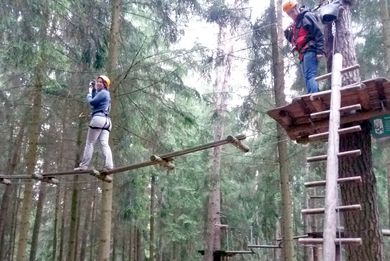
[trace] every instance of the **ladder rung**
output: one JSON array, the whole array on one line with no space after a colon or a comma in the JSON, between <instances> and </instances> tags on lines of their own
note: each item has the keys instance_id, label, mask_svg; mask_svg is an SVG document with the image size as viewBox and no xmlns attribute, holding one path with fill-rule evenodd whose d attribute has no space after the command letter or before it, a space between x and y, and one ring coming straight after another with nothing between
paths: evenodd
<instances>
[{"instance_id":1,"label":"ladder rung","mask_svg":"<svg viewBox=\"0 0 390 261\"><path fill-rule=\"evenodd\" d=\"M338 178L337 181L339 183L343 183L355 181L353 182L362 182L362 180L361 176L354 176L352 177ZM305 187L314 187L325 186L326 184L326 180L322 180L320 181L314 181L306 182L304 183Z\"/></svg>"},{"instance_id":2,"label":"ladder rung","mask_svg":"<svg viewBox=\"0 0 390 261\"><path fill-rule=\"evenodd\" d=\"M340 152L338 154L338 157L353 156L360 156L361 154L361 150L354 150L350 151ZM308 157L307 160L308 163L313 162L327 160L327 155L320 155L316 156Z\"/></svg>"},{"instance_id":3,"label":"ladder rung","mask_svg":"<svg viewBox=\"0 0 390 261\"><path fill-rule=\"evenodd\" d=\"M339 134L342 135L356 132L360 132L361 130L361 126L359 125L350 127L344 128L342 128L338 130Z\"/></svg>"},{"instance_id":4,"label":"ladder rung","mask_svg":"<svg viewBox=\"0 0 390 261\"><path fill-rule=\"evenodd\" d=\"M341 87L340 89L341 93L342 91L351 90L357 89L357 90L361 89L364 84L360 82L356 82L358 83L355 83ZM331 90L327 90L325 91L317 92L310 95L310 100L312 100L312 101L317 99L317 97L320 97L331 93Z\"/></svg>"},{"instance_id":5,"label":"ladder rung","mask_svg":"<svg viewBox=\"0 0 390 261\"><path fill-rule=\"evenodd\" d=\"M342 73L350 71L356 69L360 68L360 65L358 64L357 64L341 69L340 73L341 72ZM316 81L318 81L326 79L330 77L331 77L332 73L328 73L323 75L322 75L315 78Z\"/></svg>"},{"instance_id":6,"label":"ladder rung","mask_svg":"<svg viewBox=\"0 0 390 261\"><path fill-rule=\"evenodd\" d=\"M355 105L351 105L343 107L340 108L340 111L346 111L357 110L361 110L361 104L353 104Z\"/></svg>"},{"instance_id":7,"label":"ladder rung","mask_svg":"<svg viewBox=\"0 0 390 261\"><path fill-rule=\"evenodd\" d=\"M310 118L314 119L317 118L323 117L324 115L328 115L330 112L330 110L324 110L326 111L322 111L313 113L310 114Z\"/></svg>"},{"instance_id":8,"label":"ladder rung","mask_svg":"<svg viewBox=\"0 0 390 261\"><path fill-rule=\"evenodd\" d=\"M310 199L324 199L325 197L326 196L317 195L315 196L310 196Z\"/></svg>"},{"instance_id":9,"label":"ladder rung","mask_svg":"<svg viewBox=\"0 0 390 261\"><path fill-rule=\"evenodd\" d=\"M354 126L346 128L339 129L339 134L342 135L350 133L357 132L361 131L361 126L359 125L355 126ZM329 132L322 132L324 133L320 133L309 135L308 137L310 141L326 139L328 138Z\"/></svg>"},{"instance_id":10,"label":"ladder rung","mask_svg":"<svg viewBox=\"0 0 390 261\"><path fill-rule=\"evenodd\" d=\"M338 157L353 156L359 156L361 155L361 151L359 148L358 150L354 150L341 152L338 153Z\"/></svg>"},{"instance_id":11,"label":"ladder rung","mask_svg":"<svg viewBox=\"0 0 390 261\"><path fill-rule=\"evenodd\" d=\"M281 248L281 246L279 245L247 245L248 248Z\"/></svg>"},{"instance_id":12,"label":"ladder rung","mask_svg":"<svg viewBox=\"0 0 390 261\"><path fill-rule=\"evenodd\" d=\"M307 158L307 162L311 162L322 161L327 159L327 155L318 155L320 156L315 156L309 157Z\"/></svg>"},{"instance_id":13,"label":"ladder rung","mask_svg":"<svg viewBox=\"0 0 390 261\"><path fill-rule=\"evenodd\" d=\"M0 183L8 185L11 184L11 180L9 179L4 178L0 178Z\"/></svg>"},{"instance_id":14,"label":"ladder rung","mask_svg":"<svg viewBox=\"0 0 390 261\"><path fill-rule=\"evenodd\" d=\"M361 105L359 104L354 104L356 105L351 105L343 107L342 106L339 110L340 112L356 110L361 110ZM312 119L319 118L329 114L330 112L330 110L324 110L319 112L311 113L310 116Z\"/></svg>"},{"instance_id":15,"label":"ladder rung","mask_svg":"<svg viewBox=\"0 0 390 261\"><path fill-rule=\"evenodd\" d=\"M317 214L321 214L325 213L325 208L313 208L309 209L304 209L300 212L304 215ZM336 211L344 211L357 210L361 210L361 205L359 204L354 204L356 205L352 205L340 206L336 207Z\"/></svg>"},{"instance_id":16,"label":"ladder rung","mask_svg":"<svg viewBox=\"0 0 390 261\"><path fill-rule=\"evenodd\" d=\"M53 177L43 177L42 181L50 184L58 184L59 182L59 180Z\"/></svg>"},{"instance_id":17,"label":"ladder rung","mask_svg":"<svg viewBox=\"0 0 390 261\"><path fill-rule=\"evenodd\" d=\"M362 239L360 238L336 238L335 241L336 244L357 244L361 245L362 243ZM323 242L323 238L299 238L298 241L299 243L307 245L322 244Z\"/></svg>"}]
</instances>

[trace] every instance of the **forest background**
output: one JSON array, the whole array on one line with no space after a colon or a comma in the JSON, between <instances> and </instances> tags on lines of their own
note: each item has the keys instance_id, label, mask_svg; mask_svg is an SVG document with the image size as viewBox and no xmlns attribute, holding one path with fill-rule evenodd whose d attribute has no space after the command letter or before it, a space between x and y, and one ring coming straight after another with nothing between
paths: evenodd
<instances>
[{"instance_id":1,"label":"forest background","mask_svg":"<svg viewBox=\"0 0 390 261\"><path fill-rule=\"evenodd\" d=\"M221 230L222 249L241 250L249 243L277 244L275 239L280 237L281 198L276 123L266 115L266 111L275 107L273 85L271 28L273 24L268 2L230 1L163 0L159 1L21 0L3 0L0 5L0 107L1 136L0 173L10 175L70 170L79 162L87 130L89 109L85 101L89 81L100 74L107 74L114 81L111 93L113 100L111 144L116 167L149 160L150 155L166 153L224 138L228 135L244 133L248 137L245 141L252 151L245 154L230 146L225 146L217 150L200 152L175 159L175 169L171 172L159 167L149 167L114 175L114 184L108 185L88 175L61 177L58 185L22 180L0 186L1 203L0 220L0 260L96 260L103 252L113 260L201 260L198 250L205 249L210 199L214 178L218 179L221 224L228 224L230 228ZM385 59L383 24L380 1L361 0L352 7L353 32L362 79L388 76L388 65ZM306 224L300 212L308 200L308 194L303 185L304 181L321 179L321 168L307 168L305 157L319 150L297 144L287 139L294 236L304 234ZM390 154L386 142L373 140L373 163L376 176L381 227L389 227L389 199ZM298 62L285 42L282 51L285 63L285 75L287 100L304 93L303 82L297 70ZM104 217L105 191L112 191L111 240L108 253L100 244ZM255 250L255 255L236 256L234 260L275 260L279 257L278 250ZM296 260L303 260L305 250L295 244ZM100 151L96 148L94 162L97 168L102 166ZM390 258L390 241L384 238L385 257ZM313 8L319 1L301 1ZM321 72L325 72L324 60L321 65Z\"/></svg>"}]
</instances>

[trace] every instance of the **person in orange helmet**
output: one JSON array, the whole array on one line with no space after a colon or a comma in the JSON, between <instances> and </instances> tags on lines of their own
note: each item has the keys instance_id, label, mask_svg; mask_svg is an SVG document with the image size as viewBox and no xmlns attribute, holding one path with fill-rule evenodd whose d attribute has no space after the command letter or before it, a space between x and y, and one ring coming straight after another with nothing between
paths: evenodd
<instances>
[{"instance_id":1,"label":"person in orange helmet","mask_svg":"<svg viewBox=\"0 0 390 261\"><path fill-rule=\"evenodd\" d=\"M111 106L111 101L109 89L111 81L106 75L99 75L95 81L90 82L89 88L89 92L87 96L87 100L91 107L91 120L89 126L85 147L82 160L78 167L73 170L79 171L88 169L92 158L95 143L99 138L102 148L105 161L103 170L107 171L113 169L113 164L112 153L108 142L109 140L109 134L112 128L111 121L109 114Z\"/></svg>"},{"instance_id":2,"label":"person in orange helmet","mask_svg":"<svg viewBox=\"0 0 390 261\"><path fill-rule=\"evenodd\" d=\"M284 31L285 37L293 45L293 50L299 52L300 68L304 78L307 91L307 93L314 93L319 91L318 84L315 79L317 74L318 60L325 54L324 49L324 37L316 17L312 12L305 8L300 8L296 0L288 0L284 2L282 7L284 12L293 20L293 24Z\"/></svg>"}]
</instances>

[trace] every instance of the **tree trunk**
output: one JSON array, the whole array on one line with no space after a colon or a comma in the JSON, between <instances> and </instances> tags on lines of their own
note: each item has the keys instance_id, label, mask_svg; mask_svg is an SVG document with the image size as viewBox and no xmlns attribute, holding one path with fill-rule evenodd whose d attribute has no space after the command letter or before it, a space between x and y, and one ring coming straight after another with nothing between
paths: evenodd
<instances>
[{"instance_id":1,"label":"tree trunk","mask_svg":"<svg viewBox=\"0 0 390 261\"><path fill-rule=\"evenodd\" d=\"M39 232L41 223L43 206L46 196L46 183L41 183L39 193L35 219L34 224L32 237L31 246L30 257L30 261L34 261L36 257L37 250L39 237ZM42 168L45 170L46 169L47 171L47 166L46 167L46 168ZM48 163L45 164L43 165L47 165L47 164Z\"/></svg>"},{"instance_id":2,"label":"tree trunk","mask_svg":"<svg viewBox=\"0 0 390 261\"><path fill-rule=\"evenodd\" d=\"M155 195L156 195L155 191L156 185L156 175L152 173L151 180L150 199L150 219L149 221L150 225L150 229L149 248L149 255L150 253L149 261L154 261L155 259Z\"/></svg>"},{"instance_id":3,"label":"tree trunk","mask_svg":"<svg viewBox=\"0 0 390 261\"><path fill-rule=\"evenodd\" d=\"M290 261L294 260L293 235L291 189L290 190L289 173L288 151L287 142L287 136L282 128L277 124L278 147L280 178L282 202L282 214L281 227L283 243L282 254L283 252L283 260ZM272 46L273 73L274 77L274 88L276 107L282 106L286 104L284 90L284 67L283 56L281 52L283 45L283 33L281 24L282 20L282 14L281 12L282 0L271 0L271 21L272 25L271 30L271 40L274 44ZM275 1L278 8L275 8Z\"/></svg>"},{"instance_id":4,"label":"tree trunk","mask_svg":"<svg viewBox=\"0 0 390 261\"><path fill-rule=\"evenodd\" d=\"M78 237L77 232L78 216L79 198L78 194L79 194L78 182L79 178L77 174L73 178L73 185L71 203L70 222L69 235L68 244L67 259L65 260L70 261L75 260L76 250L76 238Z\"/></svg>"},{"instance_id":5,"label":"tree trunk","mask_svg":"<svg viewBox=\"0 0 390 261\"><path fill-rule=\"evenodd\" d=\"M142 232L140 228L136 227L136 253L135 260L138 261L143 261L144 259L144 249L142 237Z\"/></svg>"},{"instance_id":6,"label":"tree trunk","mask_svg":"<svg viewBox=\"0 0 390 261\"><path fill-rule=\"evenodd\" d=\"M61 199L62 192L62 188L65 187L63 184L59 184L56 186L55 199L55 204L53 232L52 255L52 260L54 261L58 260L57 257L58 233L59 231L58 227L60 214L60 208L62 197ZM63 131L61 131L61 135L59 148L59 152L57 156L58 168L57 166L58 171L63 169L64 157L65 132L67 128L67 118L69 106L66 104L70 101L66 99L63 102L64 112L61 119L61 127Z\"/></svg>"},{"instance_id":7,"label":"tree trunk","mask_svg":"<svg viewBox=\"0 0 390 261\"><path fill-rule=\"evenodd\" d=\"M214 147L210 158L212 162L210 177L210 185L208 206L207 213L207 221L206 244L204 261L213 261L213 251L221 249L221 227L216 224L221 224L221 219L220 215L221 209L220 173L221 157L221 147ZM214 95L216 96L213 128L214 140L221 140L224 134L224 119L226 112L226 95L228 82L231 74L231 54L233 50L233 46L231 44L225 51L225 47L222 42L225 42L227 29L221 25L219 26L218 41L218 54L224 56L216 65L216 78L214 86Z\"/></svg>"},{"instance_id":8,"label":"tree trunk","mask_svg":"<svg viewBox=\"0 0 390 261\"><path fill-rule=\"evenodd\" d=\"M385 49L386 59L387 69L387 73L386 77L390 79L390 24L389 5L388 0L382 0L380 1L381 7L381 16L383 32L384 43ZM387 150L387 174L388 206L388 226L390 226L390 150Z\"/></svg>"},{"instance_id":9,"label":"tree trunk","mask_svg":"<svg viewBox=\"0 0 390 261\"><path fill-rule=\"evenodd\" d=\"M14 204L11 204L11 200L15 200L16 196L16 187L13 185L6 187L2 197L1 207L0 212L0 260L6 260L7 252L10 248L11 240L10 242L12 223L14 219L13 211L14 207ZM15 171L18 162L22 144L27 117L25 117L20 126L19 131L13 144L11 155L7 168L7 175L13 175ZM25 115L29 115L27 111ZM9 256L9 250L8 253Z\"/></svg>"},{"instance_id":10,"label":"tree trunk","mask_svg":"<svg viewBox=\"0 0 390 261\"><path fill-rule=\"evenodd\" d=\"M110 257L111 228L112 210L113 181L112 183L103 182L102 186L101 219L101 224L100 226L101 230L99 240L99 245L98 260L103 261L108 261ZM111 3L112 10L110 35L107 71L111 78L114 79L114 72L116 71L120 42L120 33L122 9L122 0L113 0ZM116 90L115 81L112 81L112 96L113 112L117 111L116 104ZM115 127L116 116L114 112L112 115L112 121ZM114 129L113 129L114 136L119 131ZM114 156L117 153L113 153Z\"/></svg>"},{"instance_id":11,"label":"tree trunk","mask_svg":"<svg viewBox=\"0 0 390 261\"><path fill-rule=\"evenodd\" d=\"M87 245L88 233L90 226L91 220L91 216L94 203L95 204L93 195L88 194L84 196L88 197L85 204L87 205L85 213L85 219L83 227L83 229L81 237L80 256L80 261L86 260L86 251ZM93 184L87 188L91 189L93 188L96 189L94 185Z\"/></svg>"},{"instance_id":12,"label":"tree trunk","mask_svg":"<svg viewBox=\"0 0 390 261\"><path fill-rule=\"evenodd\" d=\"M62 261L63 259L64 261L65 243L65 239L66 231L65 227L66 219L67 208L68 196L68 191L66 187L64 187L64 191L63 204L61 216L61 227L60 231L59 254L58 260Z\"/></svg>"},{"instance_id":13,"label":"tree trunk","mask_svg":"<svg viewBox=\"0 0 390 261\"><path fill-rule=\"evenodd\" d=\"M43 208L45 202L46 196L46 183L41 182L39 189L37 206L36 211L35 219L33 229L31 244L30 261L36 260L36 257L38 248L39 236L40 228L42 220ZM44 149L42 171L47 173L49 170L50 162L52 161L51 154L55 154L53 148L49 148L48 146ZM50 134L55 137L54 127L50 125L48 129ZM48 138L47 141L51 141Z\"/></svg>"},{"instance_id":14,"label":"tree trunk","mask_svg":"<svg viewBox=\"0 0 390 261\"><path fill-rule=\"evenodd\" d=\"M129 261L133 261L134 259L135 240L134 239L134 228L133 221L130 222L129 240L129 250L128 254L129 258Z\"/></svg>"},{"instance_id":15,"label":"tree trunk","mask_svg":"<svg viewBox=\"0 0 390 261\"><path fill-rule=\"evenodd\" d=\"M370 126L369 122L366 121L361 124L362 128L362 132L345 135L340 136L340 152L356 149L361 149L362 155L358 158L344 158L340 160L340 169L339 176L343 177L360 175L363 180L361 184L345 184L340 186L342 202L346 205L360 203L362 206L362 210L358 215L352 211L348 211L344 213L344 225L346 234L350 237L361 237L363 241L363 245L358 247L354 246L346 246L348 260L360 261L379 260L383 260L383 241L380 228L377 198L376 181L372 164ZM336 51L343 55L343 67L347 67L357 63L357 61L351 29L350 1L344 1L343 9L336 24ZM344 74L343 81L343 85L351 84L360 81L359 71L355 71Z\"/></svg>"},{"instance_id":16,"label":"tree trunk","mask_svg":"<svg viewBox=\"0 0 390 261\"><path fill-rule=\"evenodd\" d=\"M28 146L26 158L26 162L27 168L26 170L28 175L34 175L36 161L37 157L38 141L40 130L40 125L41 109L42 99L41 95L42 89L42 75L43 77L42 69L38 65L36 72L36 79L33 90L32 97L33 101L31 111L31 121L29 125L28 138ZM29 221L30 213L32 205L32 193L33 183L29 182L30 183L25 183L22 206L20 216L21 217L19 229L19 236L16 259L14 260L20 261L24 261L27 257L26 250L28 238L29 225Z\"/></svg>"},{"instance_id":17,"label":"tree trunk","mask_svg":"<svg viewBox=\"0 0 390 261\"><path fill-rule=\"evenodd\" d=\"M96 234L96 219L97 213L96 215L97 209L97 200L98 202L97 195L97 189L95 188L93 196L92 216L91 219L90 238L90 250L89 257L91 261L96 259L94 255L95 255L95 250Z\"/></svg>"},{"instance_id":18,"label":"tree trunk","mask_svg":"<svg viewBox=\"0 0 390 261\"><path fill-rule=\"evenodd\" d=\"M56 187L55 206L54 217L53 234L52 253L52 261L56 261L57 259L57 244L58 238L57 240L58 234L59 215L60 211L60 202L61 188L61 184L58 184Z\"/></svg>"},{"instance_id":19,"label":"tree trunk","mask_svg":"<svg viewBox=\"0 0 390 261\"><path fill-rule=\"evenodd\" d=\"M23 199L22 198L22 193L23 189L20 187L19 187L16 194L15 207L11 210L13 210L13 215L14 219L12 221L11 230L10 243L11 241L9 248L10 246L9 255L9 260L14 260L15 255L16 241L17 235L17 231L18 215L21 203Z\"/></svg>"},{"instance_id":20,"label":"tree trunk","mask_svg":"<svg viewBox=\"0 0 390 261\"><path fill-rule=\"evenodd\" d=\"M388 65L387 72L387 77L390 77L390 22L389 7L388 0L380 0L382 26L383 30L384 45L385 49L386 59L386 64Z\"/></svg>"}]
</instances>

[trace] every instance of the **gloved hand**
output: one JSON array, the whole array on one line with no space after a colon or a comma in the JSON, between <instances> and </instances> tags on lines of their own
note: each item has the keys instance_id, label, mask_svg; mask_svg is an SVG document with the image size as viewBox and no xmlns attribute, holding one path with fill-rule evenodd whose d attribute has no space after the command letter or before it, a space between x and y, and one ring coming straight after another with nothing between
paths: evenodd
<instances>
[{"instance_id":1,"label":"gloved hand","mask_svg":"<svg viewBox=\"0 0 390 261\"><path fill-rule=\"evenodd\" d=\"M289 42L291 43L292 42L293 34L293 29L291 24L289 27L287 27L284 31L284 35L285 37L288 41Z\"/></svg>"},{"instance_id":2,"label":"gloved hand","mask_svg":"<svg viewBox=\"0 0 390 261\"><path fill-rule=\"evenodd\" d=\"M95 88L96 82L97 81L93 80L89 82L89 87Z\"/></svg>"},{"instance_id":3,"label":"gloved hand","mask_svg":"<svg viewBox=\"0 0 390 261\"><path fill-rule=\"evenodd\" d=\"M89 87L88 96L92 97L92 93L95 88L96 82L97 81L93 80L89 82Z\"/></svg>"}]
</instances>

